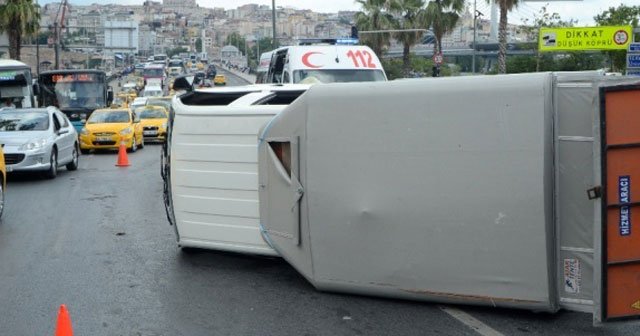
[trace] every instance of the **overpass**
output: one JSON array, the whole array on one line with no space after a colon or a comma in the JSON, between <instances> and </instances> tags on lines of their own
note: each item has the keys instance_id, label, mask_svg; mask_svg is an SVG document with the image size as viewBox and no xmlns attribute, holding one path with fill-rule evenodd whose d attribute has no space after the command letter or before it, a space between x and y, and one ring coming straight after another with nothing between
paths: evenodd
<instances>
[{"instance_id":1,"label":"overpass","mask_svg":"<svg viewBox=\"0 0 640 336\"><path fill-rule=\"evenodd\" d=\"M453 48L449 49L445 48L442 53L446 57L464 57L466 56L471 57L473 54L473 48ZM411 49L411 52L416 55L430 58L433 57L433 46L418 46ZM383 58L397 58L402 57L403 53L402 48L390 48L383 56ZM498 52L497 50L476 50L475 55L480 57L497 58ZM535 55L536 51L532 49L517 50L507 49L507 55Z\"/></svg>"}]
</instances>

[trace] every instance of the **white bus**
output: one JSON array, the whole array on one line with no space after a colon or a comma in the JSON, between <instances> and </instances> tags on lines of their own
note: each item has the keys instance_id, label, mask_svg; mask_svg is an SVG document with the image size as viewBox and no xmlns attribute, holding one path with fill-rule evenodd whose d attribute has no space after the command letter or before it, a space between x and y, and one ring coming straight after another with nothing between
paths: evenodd
<instances>
[{"instance_id":1,"label":"white bus","mask_svg":"<svg viewBox=\"0 0 640 336\"><path fill-rule=\"evenodd\" d=\"M36 107L35 98L36 92L36 85L32 84L33 81L30 67L24 63L13 60L0 60L0 107L12 106L18 108L23 108Z\"/></svg>"}]
</instances>

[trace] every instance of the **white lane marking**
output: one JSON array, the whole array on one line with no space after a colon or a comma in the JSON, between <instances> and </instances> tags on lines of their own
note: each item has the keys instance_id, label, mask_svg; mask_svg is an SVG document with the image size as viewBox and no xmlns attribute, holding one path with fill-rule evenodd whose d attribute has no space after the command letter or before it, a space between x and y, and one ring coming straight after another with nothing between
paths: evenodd
<instances>
[{"instance_id":1,"label":"white lane marking","mask_svg":"<svg viewBox=\"0 0 640 336\"><path fill-rule=\"evenodd\" d=\"M444 306L438 306L441 310L454 318L467 326L479 334L483 336L503 336L505 335L492 328L465 312L456 308Z\"/></svg>"}]
</instances>

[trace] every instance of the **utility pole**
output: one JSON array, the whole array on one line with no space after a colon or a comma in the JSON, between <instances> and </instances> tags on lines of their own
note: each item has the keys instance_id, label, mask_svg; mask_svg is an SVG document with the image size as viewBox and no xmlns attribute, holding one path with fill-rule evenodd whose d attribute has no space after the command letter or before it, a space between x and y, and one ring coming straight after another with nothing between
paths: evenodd
<instances>
[{"instance_id":1,"label":"utility pole","mask_svg":"<svg viewBox=\"0 0 640 336\"><path fill-rule=\"evenodd\" d=\"M484 16L481 12L477 10L477 0L474 0L474 13L473 26L474 24L473 31L473 41L472 62L472 74L476 74L476 52L477 46L476 42L477 38L477 20L480 16Z\"/></svg>"},{"instance_id":2,"label":"utility pole","mask_svg":"<svg viewBox=\"0 0 640 336\"><path fill-rule=\"evenodd\" d=\"M36 75L39 76L40 68L40 61L39 46L40 22L38 22L38 28L36 32ZM39 15L40 13L40 7L38 1L36 1L36 8ZM37 16L40 17L40 15Z\"/></svg>"},{"instance_id":3,"label":"utility pole","mask_svg":"<svg viewBox=\"0 0 640 336\"><path fill-rule=\"evenodd\" d=\"M54 47L55 57L55 68L56 70L60 69L59 64L60 43L60 31L58 27L58 21L54 22L54 29L55 43Z\"/></svg>"},{"instance_id":4,"label":"utility pole","mask_svg":"<svg viewBox=\"0 0 640 336\"><path fill-rule=\"evenodd\" d=\"M276 9L275 0L272 0L272 34L273 38L272 43L273 49L275 49L277 45L276 28Z\"/></svg>"},{"instance_id":5,"label":"utility pole","mask_svg":"<svg viewBox=\"0 0 640 336\"><path fill-rule=\"evenodd\" d=\"M477 16L477 0L474 0L474 9L473 16L474 14L473 23L473 42L472 61L472 74L475 74L476 64L476 44Z\"/></svg>"}]
</instances>

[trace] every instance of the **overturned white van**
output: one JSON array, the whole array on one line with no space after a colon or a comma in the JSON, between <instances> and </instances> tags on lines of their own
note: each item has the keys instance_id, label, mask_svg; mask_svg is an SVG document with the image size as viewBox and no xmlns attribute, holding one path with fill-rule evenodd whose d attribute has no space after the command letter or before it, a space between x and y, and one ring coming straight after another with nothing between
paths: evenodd
<instances>
[{"instance_id":1,"label":"overturned white van","mask_svg":"<svg viewBox=\"0 0 640 336\"><path fill-rule=\"evenodd\" d=\"M409 299L518 308L554 312L561 308L593 312L596 322L638 317L640 308L640 230L630 224L640 222L640 87L622 83L630 79L606 78L598 73L544 74L427 79L361 84L332 84L313 87L269 123L262 131L259 152L260 213L265 239L318 289Z\"/></svg>"},{"instance_id":2,"label":"overturned white van","mask_svg":"<svg viewBox=\"0 0 640 336\"><path fill-rule=\"evenodd\" d=\"M257 182L257 135L260 128L285 107L300 96L308 87L304 85L291 85L283 86L261 85L200 90L174 98L172 103L174 111L170 117L168 138L164 156L162 173L165 180L165 204L170 223L175 226L178 243L181 247L190 247L269 255L277 255L262 239L259 228L259 214Z\"/></svg>"}]
</instances>

